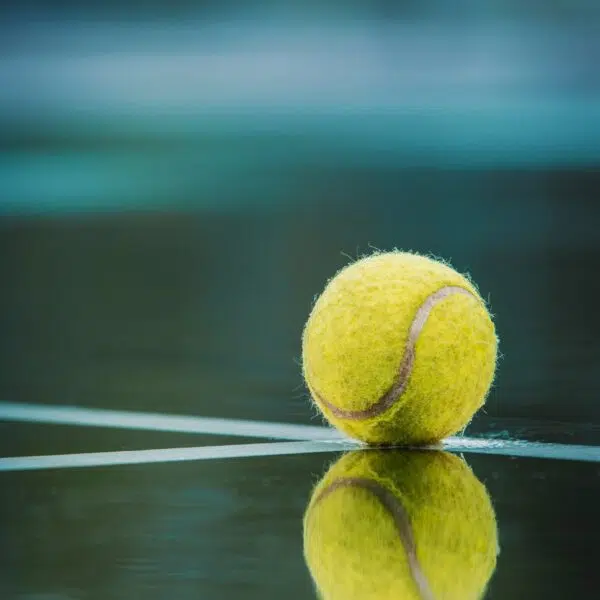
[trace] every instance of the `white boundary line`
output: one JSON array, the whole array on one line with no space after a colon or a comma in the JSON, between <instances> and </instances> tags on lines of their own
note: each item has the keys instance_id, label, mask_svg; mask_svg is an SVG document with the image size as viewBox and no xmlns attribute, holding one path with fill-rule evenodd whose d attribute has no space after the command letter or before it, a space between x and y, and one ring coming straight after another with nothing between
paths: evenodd
<instances>
[{"instance_id":1,"label":"white boundary line","mask_svg":"<svg viewBox=\"0 0 600 600\"><path fill-rule=\"evenodd\" d=\"M497 440L481 438L456 437L444 439L441 445L444 450L459 453L468 453L500 455L514 457L578 461L587 462L600 462L600 446L594 446L548 443L513 440Z\"/></svg>"},{"instance_id":2,"label":"white boundary line","mask_svg":"<svg viewBox=\"0 0 600 600\"><path fill-rule=\"evenodd\" d=\"M295 441L144 450L13 457L0 458L0 471L13 471L158 463L326 452L336 452L368 448L358 442L345 438L337 431L323 427L262 422L136 412L0 402L0 420L26 422L191 433L282 439ZM479 438L450 437L434 448L448 451L546 459L600 462L600 447Z\"/></svg>"},{"instance_id":3,"label":"white boundary line","mask_svg":"<svg viewBox=\"0 0 600 600\"><path fill-rule=\"evenodd\" d=\"M326 441L278 442L182 448L154 449L137 451L125 451L18 457L0 458L0 472L72 468L177 462L232 458L239 458L286 455L342 451L357 448L357 443L351 440Z\"/></svg>"},{"instance_id":4,"label":"white boundary line","mask_svg":"<svg viewBox=\"0 0 600 600\"><path fill-rule=\"evenodd\" d=\"M145 450L14 457L0 458L0 472L34 470L163 463L232 458L239 458L347 451L352 450L366 451L375 450L348 438L338 440L317 440L298 442L279 442ZM455 452L490 454L545 459L600 462L600 447L490 440L470 438L448 438L437 449ZM436 449L431 447L425 449Z\"/></svg>"},{"instance_id":5,"label":"white boundary line","mask_svg":"<svg viewBox=\"0 0 600 600\"><path fill-rule=\"evenodd\" d=\"M343 439L342 435L335 430L327 427L217 418L139 412L84 408L69 406L59 406L4 402L0 402L0 420L22 422L116 428L138 430L220 435L299 441L312 440Z\"/></svg>"}]
</instances>

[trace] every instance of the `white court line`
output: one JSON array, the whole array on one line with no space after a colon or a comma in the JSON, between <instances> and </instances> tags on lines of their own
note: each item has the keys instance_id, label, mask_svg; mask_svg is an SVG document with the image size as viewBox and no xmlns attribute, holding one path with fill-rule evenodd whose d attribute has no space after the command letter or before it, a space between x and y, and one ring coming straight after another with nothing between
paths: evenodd
<instances>
[{"instance_id":1,"label":"white court line","mask_svg":"<svg viewBox=\"0 0 600 600\"><path fill-rule=\"evenodd\" d=\"M351 440L326 440L322 441L278 442L182 448L156 449L137 451L124 451L38 456L0 458L0 471L15 471L86 467L145 464L220 459L286 455L341 451L358 448L358 443Z\"/></svg>"},{"instance_id":2,"label":"white court line","mask_svg":"<svg viewBox=\"0 0 600 600\"><path fill-rule=\"evenodd\" d=\"M290 440L297 442L208 446L188 448L152 449L140 451L127 451L0 458L0 471L111 465L142 464L181 461L339 451L364 448L360 443L345 438L336 430L324 427L228 419L198 417L60 406L0 402L0 420L68 425L106 427L168 432L197 433ZM443 441L438 447L449 451L522 457L600 462L600 447L479 438L453 437Z\"/></svg>"},{"instance_id":3,"label":"white court line","mask_svg":"<svg viewBox=\"0 0 600 600\"><path fill-rule=\"evenodd\" d=\"M231 458L238 458L346 451L351 450L369 451L375 450L350 439L333 440L260 443L249 444L160 449L55 455L14 457L0 459L0 471L15 471L104 466L162 463ZM600 462L600 447L581 446L478 439L472 438L448 438L439 447L452 452L477 453L535 458Z\"/></svg>"},{"instance_id":4,"label":"white court line","mask_svg":"<svg viewBox=\"0 0 600 600\"><path fill-rule=\"evenodd\" d=\"M441 445L443 449L453 452L501 455L505 456L561 460L569 460L587 462L600 462L600 446L594 446L548 443L513 440L492 440L483 438L451 437L443 441Z\"/></svg>"},{"instance_id":5,"label":"white court line","mask_svg":"<svg viewBox=\"0 0 600 600\"><path fill-rule=\"evenodd\" d=\"M251 437L284 440L313 440L342 439L342 435L333 429L319 426L300 425L243 420L139 412L84 408L68 406L57 406L20 403L0 402L0 420L22 422L101 427L154 431L205 434Z\"/></svg>"}]
</instances>

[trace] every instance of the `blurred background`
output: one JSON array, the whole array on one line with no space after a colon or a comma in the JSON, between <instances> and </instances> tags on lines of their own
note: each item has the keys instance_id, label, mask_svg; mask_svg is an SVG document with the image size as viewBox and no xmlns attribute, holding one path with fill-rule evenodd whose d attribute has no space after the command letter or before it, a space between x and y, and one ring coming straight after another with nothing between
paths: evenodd
<instances>
[{"instance_id":1,"label":"blurred background","mask_svg":"<svg viewBox=\"0 0 600 600\"><path fill-rule=\"evenodd\" d=\"M373 249L401 248L442 256L473 277L495 312L503 357L484 418L521 422L557 422L564 438L572 427L598 422L600 382L599 244L600 138L600 7L590 0L456 2L360 0L350 2L270 1L78 2L3 2L0 30L0 398L9 401L65 404L318 424L303 387L299 364L301 331L314 297L339 267Z\"/></svg>"}]
</instances>

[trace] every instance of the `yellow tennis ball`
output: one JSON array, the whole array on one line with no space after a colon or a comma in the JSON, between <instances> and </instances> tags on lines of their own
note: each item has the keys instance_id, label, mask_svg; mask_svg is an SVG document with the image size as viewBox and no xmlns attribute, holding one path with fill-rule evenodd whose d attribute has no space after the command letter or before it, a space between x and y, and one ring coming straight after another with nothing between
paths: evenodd
<instances>
[{"instance_id":1,"label":"yellow tennis ball","mask_svg":"<svg viewBox=\"0 0 600 600\"><path fill-rule=\"evenodd\" d=\"M498 551L497 529L494 511L486 490L461 458L441 451L364 450L346 454L329 470L315 489L304 517L304 553L306 562L320 597L324 600L477 600L482 598L495 568Z\"/></svg>"},{"instance_id":2,"label":"yellow tennis ball","mask_svg":"<svg viewBox=\"0 0 600 600\"><path fill-rule=\"evenodd\" d=\"M303 332L303 373L311 395L329 421L350 436L369 443L425 444L435 442L464 428L484 401L494 376L497 351L497 341L494 325L483 301L473 283L444 263L416 254L400 252L374 254L342 269L328 284L314 306Z\"/></svg>"}]
</instances>

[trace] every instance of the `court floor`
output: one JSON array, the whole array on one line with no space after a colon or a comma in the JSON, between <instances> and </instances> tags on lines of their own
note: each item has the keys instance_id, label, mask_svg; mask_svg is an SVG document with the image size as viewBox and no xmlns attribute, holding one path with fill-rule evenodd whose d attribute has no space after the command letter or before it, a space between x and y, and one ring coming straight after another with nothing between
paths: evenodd
<instances>
[{"instance_id":1,"label":"court floor","mask_svg":"<svg viewBox=\"0 0 600 600\"><path fill-rule=\"evenodd\" d=\"M106 598L247 598L318 598L303 544L303 519L314 487L327 469L344 455L371 455L374 461L400 457L404 465L424 451L403 449L369 450L325 427L159 413L94 409L71 406L0 402L0 431L6 431L0 461L2 553L0 587L3 598L53 599ZM570 443L557 443L550 424L518 428L519 440L510 430L495 425L446 440L432 455L448 452L467 463L490 497L498 530L498 553L485 598L565 598L588 593L590 583L598 581L596 536L600 523L600 447L587 442L597 434L595 428L572 429Z\"/></svg>"}]
</instances>

